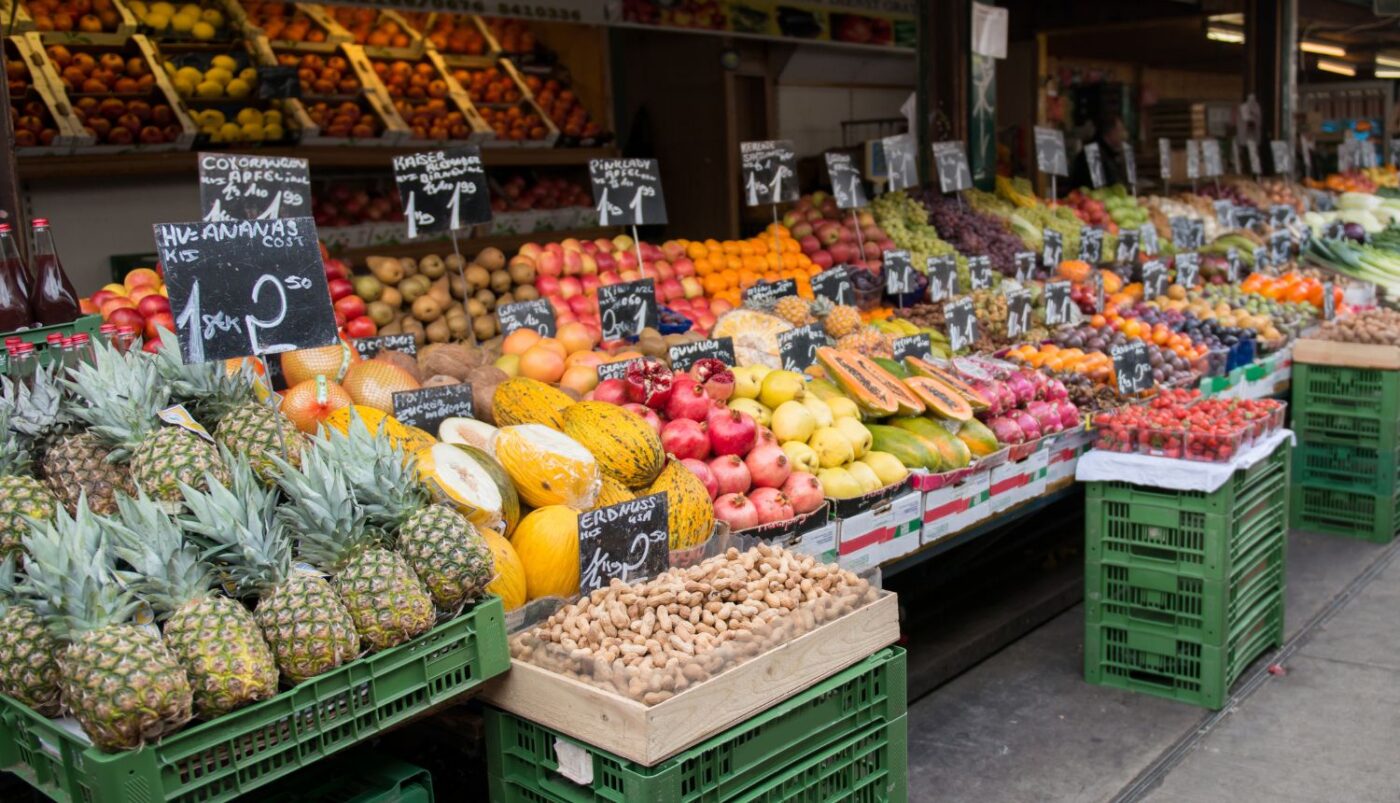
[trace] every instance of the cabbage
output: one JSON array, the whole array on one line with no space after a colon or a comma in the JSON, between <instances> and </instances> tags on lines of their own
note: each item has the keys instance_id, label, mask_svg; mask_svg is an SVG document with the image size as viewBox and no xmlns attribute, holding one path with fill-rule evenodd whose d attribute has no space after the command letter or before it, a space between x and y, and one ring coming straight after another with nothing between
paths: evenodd
<instances>
[{"instance_id":1,"label":"cabbage","mask_svg":"<svg viewBox=\"0 0 1400 803\"><path fill-rule=\"evenodd\" d=\"M1368 193L1344 192L1339 196L1336 207L1339 211L1356 210L1371 210L1381 205L1382 199L1378 196Z\"/></svg>"}]
</instances>

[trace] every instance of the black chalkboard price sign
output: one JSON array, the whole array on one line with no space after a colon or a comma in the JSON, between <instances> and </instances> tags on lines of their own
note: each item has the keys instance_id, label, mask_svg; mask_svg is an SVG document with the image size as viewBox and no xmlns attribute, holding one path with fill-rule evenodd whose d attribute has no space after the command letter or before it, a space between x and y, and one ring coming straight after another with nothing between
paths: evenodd
<instances>
[{"instance_id":1,"label":"black chalkboard price sign","mask_svg":"<svg viewBox=\"0 0 1400 803\"><path fill-rule=\"evenodd\" d=\"M549 302L543 299L537 299L498 306L495 310L502 333L507 335L520 328L532 329L545 337L554 337L558 332L554 308Z\"/></svg>"},{"instance_id":2,"label":"black chalkboard price sign","mask_svg":"<svg viewBox=\"0 0 1400 803\"><path fill-rule=\"evenodd\" d=\"M604 363L597 366L597 372L600 381L611 379L620 379L624 377L629 366L643 357L634 359L620 360Z\"/></svg>"},{"instance_id":3,"label":"black chalkboard price sign","mask_svg":"<svg viewBox=\"0 0 1400 803\"><path fill-rule=\"evenodd\" d=\"M1121 229L1118 235L1115 251L1115 263L1130 264L1135 262L1139 248L1139 231L1131 229Z\"/></svg>"},{"instance_id":4,"label":"black chalkboard price sign","mask_svg":"<svg viewBox=\"0 0 1400 803\"><path fill-rule=\"evenodd\" d=\"M932 143L932 150L941 192L948 194L972 188L972 177L964 144L959 141L945 141Z\"/></svg>"},{"instance_id":5,"label":"black chalkboard price sign","mask_svg":"<svg viewBox=\"0 0 1400 803\"><path fill-rule=\"evenodd\" d=\"M1226 281L1232 284L1236 283L1240 280L1241 268L1241 259L1238 249L1234 247L1227 248L1226 260L1227 266Z\"/></svg>"},{"instance_id":6,"label":"black chalkboard price sign","mask_svg":"<svg viewBox=\"0 0 1400 803\"><path fill-rule=\"evenodd\" d=\"M1255 246L1252 250L1252 263L1256 271L1263 271L1270 263L1268 248L1264 246Z\"/></svg>"},{"instance_id":7,"label":"black chalkboard price sign","mask_svg":"<svg viewBox=\"0 0 1400 803\"><path fill-rule=\"evenodd\" d=\"M1324 239L1342 239L1345 235L1344 224L1340 221L1333 221L1324 227L1322 235Z\"/></svg>"},{"instance_id":8,"label":"black chalkboard price sign","mask_svg":"<svg viewBox=\"0 0 1400 803\"><path fill-rule=\"evenodd\" d=\"M280 66L257 66L258 81L257 94L259 99L267 100L274 99L301 98L301 83L297 68L293 66Z\"/></svg>"},{"instance_id":9,"label":"black chalkboard price sign","mask_svg":"<svg viewBox=\"0 0 1400 803\"><path fill-rule=\"evenodd\" d=\"M949 256L935 256L927 258L927 274L929 281L929 293L931 301L939 301L949 298L957 293L957 269L955 257Z\"/></svg>"},{"instance_id":10,"label":"black chalkboard price sign","mask_svg":"<svg viewBox=\"0 0 1400 803\"><path fill-rule=\"evenodd\" d=\"M603 340L614 340L639 336L643 328L659 329L659 311L655 295L653 279L647 278L631 282L600 286L597 291Z\"/></svg>"},{"instance_id":11,"label":"black chalkboard price sign","mask_svg":"<svg viewBox=\"0 0 1400 803\"><path fill-rule=\"evenodd\" d=\"M1029 282L1034 276L1037 260L1036 256L1033 252L1025 251L1014 253L1015 271L1015 277L1017 281L1022 283Z\"/></svg>"},{"instance_id":12,"label":"black chalkboard price sign","mask_svg":"<svg viewBox=\"0 0 1400 803\"><path fill-rule=\"evenodd\" d=\"M200 222L156 224L153 228L184 359L188 363L282 352L337 343L336 326L313 220L305 217L260 221Z\"/></svg>"},{"instance_id":13,"label":"black chalkboard price sign","mask_svg":"<svg viewBox=\"0 0 1400 803\"><path fill-rule=\"evenodd\" d=\"M747 303L754 303L772 301L788 296L797 295L797 285L795 279L782 279L772 282L760 281L750 286L743 294L743 300Z\"/></svg>"},{"instance_id":14,"label":"black chalkboard price sign","mask_svg":"<svg viewBox=\"0 0 1400 803\"><path fill-rule=\"evenodd\" d=\"M450 148L402 155L393 157L393 169L403 208L409 239L458 230L491 220L489 191L479 149L476 145Z\"/></svg>"},{"instance_id":15,"label":"black chalkboard price sign","mask_svg":"<svg viewBox=\"0 0 1400 803\"><path fill-rule=\"evenodd\" d=\"M465 383L451 385L394 392L392 398L395 419L407 425L417 427L431 433L436 433L444 419L455 417L474 417L472 385Z\"/></svg>"},{"instance_id":16,"label":"black chalkboard price sign","mask_svg":"<svg viewBox=\"0 0 1400 803\"><path fill-rule=\"evenodd\" d=\"M810 324L779 333L778 338L783 368L790 371L803 371L815 362L817 349L827 345L828 339L821 324Z\"/></svg>"},{"instance_id":17,"label":"black chalkboard price sign","mask_svg":"<svg viewBox=\"0 0 1400 803\"><path fill-rule=\"evenodd\" d=\"M1057 128L1036 126L1034 132L1037 167L1040 172L1057 176L1068 176L1070 171L1067 159L1063 132Z\"/></svg>"},{"instance_id":18,"label":"black chalkboard price sign","mask_svg":"<svg viewBox=\"0 0 1400 803\"><path fill-rule=\"evenodd\" d=\"M1283 175L1291 173L1293 168L1292 154L1288 142L1283 140L1270 140L1270 147L1274 174Z\"/></svg>"},{"instance_id":19,"label":"black chalkboard price sign","mask_svg":"<svg viewBox=\"0 0 1400 803\"><path fill-rule=\"evenodd\" d=\"M952 351L957 352L969 347L977 340L977 323L973 301L970 297L963 297L944 305L945 320L948 328L949 345Z\"/></svg>"},{"instance_id":20,"label":"black chalkboard price sign","mask_svg":"<svg viewBox=\"0 0 1400 803\"><path fill-rule=\"evenodd\" d=\"M831 187L838 209L853 209L866 206L868 202L860 171L849 153L829 152L824 155Z\"/></svg>"},{"instance_id":21,"label":"black chalkboard price sign","mask_svg":"<svg viewBox=\"0 0 1400 803\"><path fill-rule=\"evenodd\" d=\"M1251 174L1257 177L1262 174L1262 167L1258 143L1252 140L1245 141L1247 158Z\"/></svg>"},{"instance_id":22,"label":"black chalkboard price sign","mask_svg":"<svg viewBox=\"0 0 1400 803\"><path fill-rule=\"evenodd\" d=\"M969 282L972 290L987 289L992 286L992 271L989 257L984 255L968 257Z\"/></svg>"},{"instance_id":23,"label":"black chalkboard price sign","mask_svg":"<svg viewBox=\"0 0 1400 803\"><path fill-rule=\"evenodd\" d=\"M1199 271L1199 255L1194 252L1177 253L1174 259L1176 271L1176 284L1189 289L1193 287L1197 279Z\"/></svg>"},{"instance_id":24,"label":"black chalkboard price sign","mask_svg":"<svg viewBox=\"0 0 1400 803\"><path fill-rule=\"evenodd\" d=\"M1071 308L1073 304L1071 293L1071 284L1067 281L1052 281L1045 284L1044 292L1046 325L1051 327L1069 323L1072 319Z\"/></svg>"},{"instance_id":25,"label":"black chalkboard price sign","mask_svg":"<svg viewBox=\"0 0 1400 803\"><path fill-rule=\"evenodd\" d=\"M932 358L931 339L927 332L894 339L891 345L894 360L902 363L906 357L916 357L920 359L928 360Z\"/></svg>"},{"instance_id":26,"label":"black chalkboard price sign","mask_svg":"<svg viewBox=\"0 0 1400 803\"><path fill-rule=\"evenodd\" d=\"M784 139L740 142L743 189L746 205L757 206L798 200L799 195L796 174L796 155L792 142Z\"/></svg>"},{"instance_id":27,"label":"black chalkboard price sign","mask_svg":"<svg viewBox=\"0 0 1400 803\"><path fill-rule=\"evenodd\" d=\"M1050 273L1054 274L1063 258L1063 236L1057 231L1046 228L1043 232L1042 263Z\"/></svg>"},{"instance_id":28,"label":"black chalkboard price sign","mask_svg":"<svg viewBox=\"0 0 1400 803\"><path fill-rule=\"evenodd\" d=\"M669 359L673 371L687 371L697 360L709 358L717 359L732 367L736 365L736 358L732 338L705 339L676 345L669 347Z\"/></svg>"},{"instance_id":29,"label":"black chalkboard price sign","mask_svg":"<svg viewBox=\"0 0 1400 803\"><path fill-rule=\"evenodd\" d=\"M1155 380L1151 363L1145 344L1141 341L1136 340L1112 347L1111 354L1117 378L1117 386L1120 395L1131 396L1147 390L1153 387Z\"/></svg>"},{"instance_id":30,"label":"black chalkboard price sign","mask_svg":"<svg viewBox=\"0 0 1400 803\"><path fill-rule=\"evenodd\" d=\"M1169 138L1158 138L1159 164L1159 173L1160 177L1164 183L1170 183L1172 176L1172 148Z\"/></svg>"},{"instance_id":31,"label":"black chalkboard price sign","mask_svg":"<svg viewBox=\"0 0 1400 803\"><path fill-rule=\"evenodd\" d=\"M1290 205L1284 204L1274 204L1269 207L1269 223L1271 227L1277 228L1285 226L1290 222L1294 214L1294 209Z\"/></svg>"},{"instance_id":32,"label":"black chalkboard price sign","mask_svg":"<svg viewBox=\"0 0 1400 803\"><path fill-rule=\"evenodd\" d=\"M1136 154L1130 143L1122 149L1125 172L1128 185L1136 192L1138 181L1136 158Z\"/></svg>"},{"instance_id":33,"label":"black chalkboard price sign","mask_svg":"<svg viewBox=\"0 0 1400 803\"><path fill-rule=\"evenodd\" d=\"M1198 140L1190 139L1185 142L1186 148L1186 170L1187 178L1193 180L1200 178L1202 173L1201 162L1201 146Z\"/></svg>"},{"instance_id":34,"label":"black chalkboard price sign","mask_svg":"<svg viewBox=\"0 0 1400 803\"><path fill-rule=\"evenodd\" d=\"M852 305L854 301L854 291L845 267L840 265L822 272L811 278L811 285L814 296L827 298L837 304Z\"/></svg>"},{"instance_id":35,"label":"black chalkboard price sign","mask_svg":"<svg viewBox=\"0 0 1400 803\"><path fill-rule=\"evenodd\" d=\"M1026 290L1018 290L1007 295L1007 318L1006 325L1008 338L1014 340L1025 336L1030 327L1032 308L1030 292Z\"/></svg>"},{"instance_id":36,"label":"black chalkboard price sign","mask_svg":"<svg viewBox=\"0 0 1400 803\"><path fill-rule=\"evenodd\" d=\"M1144 299L1154 299L1165 294L1167 290L1167 273L1165 265L1158 260L1150 260L1142 265L1142 279L1144 290Z\"/></svg>"},{"instance_id":37,"label":"black chalkboard price sign","mask_svg":"<svg viewBox=\"0 0 1400 803\"><path fill-rule=\"evenodd\" d=\"M1332 282L1325 282L1323 285L1323 319L1329 321L1334 319L1335 315L1335 302L1334 291Z\"/></svg>"},{"instance_id":38,"label":"black chalkboard price sign","mask_svg":"<svg viewBox=\"0 0 1400 803\"><path fill-rule=\"evenodd\" d=\"M1149 256L1154 256L1160 251L1160 247L1157 229L1153 223L1148 222L1141 225L1139 230L1140 240L1140 247L1143 253Z\"/></svg>"},{"instance_id":39,"label":"black chalkboard price sign","mask_svg":"<svg viewBox=\"0 0 1400 803\"><path fill-rule=\"evenodd\" d=\"M597 589L607 587L614 578L629 583L644 581L669 570L669 546L668 501L665 493L656 493L578 514L580 593L586 595Z\"/></svg>"},{"instance_id":40,"label":"black chalkboard price sign","mask_svg":"<svg viewBox=\"0 0 1400 803\"><path fill-rule=\"evenodd\" d=\"M880 139L886 165L886 175L889 191L907 189L918 185L917 144L913 134L908 133Z\"/></svg>"},{"instance_id":41,"label":"black chalkboard price sign","mask_svg":"<svg viewBox=\"0 0 1400 803\"><path fill-rule=\"evenodd\" d=\"M1102 313L1105 309L1105 290L1103 276L1102 272L1098 270L1091 270L1090 274L1090 278L1094 293L1094 310Z\"/></svg>"},{"instance_id":42,"label":"black chalkboard price sign","mask_svg":"<svg viewBox=\"0 0 1400 803\"><path fill-rule=\"evenodd\" d=\"M1219 140L1212 138L1207 138L1201 142L1203 169L1203 175L1207 177L1218 177L1224 174L1222 155Z\"/></svg>"},{"instance_id":43,"label":"black chalkboard price sign","mask_svg":"<svg viewBox=\"0 0 1400 803\"><path fill-rule=\"evenodd\" d=\"M308 215L311 203L311 192L308 160L298 158L202 152L198 154L199 181L203 221L264 220Z\"/></svg>"},{"instance_id":44,"label":"black chalkboard price sign","mask_svg":"<svg viewBox=\"0 0 1400 803\"><path fill-rule=\"evenodd\" d=\"M911 292L915 285L914 272L912 267L910 253L904 250L890 250L882 253L882 266L886 282L886 292L891 295L900 295Z\"/></svg>"},{"instance_id":45,"label":"black chalkboard price sign","mask_svg":"<svg viewBox=\"0 0 1400 803\"><path fill-rule=\"evenodd\" d=\"M668 222L658 163L656 159L596 159L589 162L590 181L600 226L663 224Z\"/></svg>"},{"instance_id":46,"label":"black chalkboard price sign","mask_svg":"<svg viewBox=\"0 0 1400 803\"><path fill-rule=\"evenodd\" d=\"M1169 219L1172 241L1177 248L1182 249L1194 247L1191 242L1192 232L1191 219L1184 216L1174 216Z\"/></svg>"},{"instance_id":47,"label":"black chalkboard price sign","mask_svg":"<svg viewBox=\"0 0 1400 803\"><path fill-rule=\"evenodd\" d=\"M404 333L353 339L351 343L362 359L371 359L383 351L396 351L413 356L417 356L417 345L415 337L411 334Z\"/></svg>"},{"instance_id":48,"label":"black chalkboard price sign","mask_svg":"<svg viewBox=\"0 0 1400 803\"><path fill-rule=\"evenodd\" d=\"M1291 240L1290 233L1284 228L1271 233L1269 239L1269 262L1275 266L1282 266L1288 261L1291 255Z\"/></svg>"},{"instance_id":49,"label":"black chalkboard price sign","mask_svg":"<svg viewBox=\"0 0 1400 803\"><path fill-rule=\"evenodd\" d=\"M1084 145L1083 150L1089 170L1091 184L1094 189L1103 187L1106 181L1102 155L1098 143L1091 142Z\"/></svg>"},{"instance_id":50,"label":"black chalkboard price sign","mask_svg":"<svg viewBox=\"0 0 1400 803\"><path fill-rule=\"evenodd\" d=\"M1102 259L1103 247L1103 230L1095 227L1082 227L1080 234L1079 259L1091 265L1098 265Z\"/></svg>"}]
</instances>

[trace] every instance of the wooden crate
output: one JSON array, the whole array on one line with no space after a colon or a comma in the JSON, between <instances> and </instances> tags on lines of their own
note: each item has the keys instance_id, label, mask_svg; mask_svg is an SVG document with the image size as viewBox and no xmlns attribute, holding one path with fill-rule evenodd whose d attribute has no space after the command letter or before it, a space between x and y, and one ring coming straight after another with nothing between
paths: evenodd
<instances>
[{"instance_id":1,"label":"wooden crate","mask_svg":"<svg viewBox=\"0 0 1400 803\"><path fill-rule=\"evenodd\" d=\"M31 15L26 10L24 0L20 0L21 5L20 14L16 21L15 32L38 31L44 43L49 44L79 45L83 44L106 45L123 45L138 29L137 20L126 7L119 2L113 3L113 10L119 17L116 27L111 31L87 32L75 30L69 31L39 31ZM7 3L0 7L5 15L3 19L8 21L10 11Z\"/></svg>"},{"instance_id":2,"label":"wooden crate","mask_svg":"<svg viewBox=\"0 0 1400 803\"><path fill-rule=\"evenodd\" d=\"M247 97L236 99L227 97L203 98L196 95L182 97L181 101L197 128L196 149L227 147L287 146L294 144L305 120L293 111L292 105L278 99L266 99L259 97L257 86ZM263 61L255 40L221 42L222 50L211 47L192 47L180 40L160 47L159 56L178 70L187 66L205 72L215 56L228 56L238 63L237 73L248 67L258 67ZM235 121L238 112L246 108L252 108L262 112L275 111L280 114L284 136L280 139L224 141L213 141L205 126L204 115L208 110L218 110L226 121ZM177 79L172 75L172 86Z\"/></svg>"},{"instance_id":3,"label":"wooden crate","mask_svg":"<svg viewBox=\"0 0 1400 803\"><path fill-rule=\"evenodd\" d=\"M890 644L899 638L897 597L892 593L880 591L875 600L798 638L732 668L653 707L522 661L513 661L511 672L486 685L482 698L493 705L617 755L645 765L653 765L739 723Z\"/></svg>"},{"instance_id":4,"label":"wooden crate","mask_svg":"<svg viewBox=\"0 0 1400 803\"><path fill-rule=\"evenodd\" d=\"M1400 347L1383 345L1339 342L1309 339L1300 339L1294 344L1292 362L1300 363L1386 370L1400 370Z\"/></svg>"},{"instance_id":5,"label":"wooden crate","mask_svg":"<svg viewBox=\"0 0 1400 803\"><path fill-rule=\"evenodd\" d=\"M338 51L339 45L352 41L353 37L318 7L310 4L283 3L292 10L291 18L302 17L324 34L324 41L315 42L269 37L267 31L251 18L239 3L230 3L236 10L234 17L248 39L264 38L276 49L306 53L332 54Z\"/></svg>"},{"instance_id":6,"label":"wooden crate","mask_svg":"<svg viewBox=\"0 0 1400 803\"><path fill-rule=\"evenodd\" d=\"M494 65L500 54L500 47L480 17L473 14L457 14L438 12L429 16L427 22L422 28L422 32L428 41L429 46L438 49L447 65L455 67L488 67ZM458 25L469 26L481 36L485 43L484 53L477 55L455 53L439 48L429 39L433 26L439 19L444 18L458 17Z\"/></svg>"},{"instance_id":7,"label":"wooden crate","mask_svg":"<svg viewBox=\"0 0 1400 803\"><path fill-rule=\"evenodd\" d=\"M468 136L455 138L433 138L416 136L413 131L412 120L412 107L431 99L395 98L391 80L375 71L387 97L407 129L402 144L409 145L439 146L451 144L479 144L493 137L491 129L472 104L468 95L451 77L450 70L434 50L428 49L417 59L394 58L374 55L369 48L364 48L371 70L377 65L386 67L391 61L427 65L431 67L431 77L443 81L447 87L446 105L449 110L459 112L469 130Z\"/></svg>"},{"instance_id":8,"label":"wooden crate","mask_svg":"<svg viewBox=\"0 0 1400 803\"><path fill-rule=\"evenodd\" d=\"M342 96L306 96L286 99L283 105L289 120L294 120L302 132L300 142L304 145L349 145L379 147L392 147L398 145L408 132L407 126L397 113L362 49L355 45L340 43L336 52L328 54L308 53L291 48L279 48L262 36L253 46L260 64L277 65L279 55L288 55L299 59L305 56L324 57L339 55L346 60L362 87L357 94ZM364 113L373 114L383 125L383 129L378 136L370 138L332 136L324 132L313 116L315 105L321 103L336 104L352 102Z\"/></svg>"},{"instance_id":9,"label":"wooden crate","mask_svg":"<svg viewBox=\"0 0 1400 803\"><path fill-rule=\"evenodd\" d=\"M509 61L503 59L495 63L481 66L452 65L443 58L453 91L459 90L466 95L486 125L493 133L492 138L484 144L489 147L534 148L552 148L559 138L559 130L534 100L533 95L523 81L519 73ZM497 104L478 102L457 78L454 73L458 70L470 71L488 69L496 67L510 79L521 97L518 101ZM508 109L517 106L524 112L538 115L547 132L544 137L536 140L510 140L494 134L494 130L488 127L492 111Z\"/></svg>"},{"instance_id":10,"label":"wooden crate","mask_svg":"<svg viewBox=\"0 0 1400 803\"><path fill-rule=\"evenodd\" d=\"M85 130L83 122L74 114L60 80L45 52L38 33L29 32L4 39L7 58L15 58L24 62L29 73L28 82L32 96L18 97L11 95L11 103L22 109L25 104L36 99L43 104L58 134L50 144L16 148L18 156L46 156L71 154L75 148L92 145L96 138Z\"/></svg>"}]
</instances>

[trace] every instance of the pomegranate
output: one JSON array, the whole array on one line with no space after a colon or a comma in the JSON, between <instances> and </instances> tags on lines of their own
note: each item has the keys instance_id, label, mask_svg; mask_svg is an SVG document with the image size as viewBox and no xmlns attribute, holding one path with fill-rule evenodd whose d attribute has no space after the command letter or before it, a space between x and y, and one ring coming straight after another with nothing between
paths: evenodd
<instances>
[{"instance_id":1,"label":"pomegranate","mask_svg":"<svg viewBox=\"0 0 1400 803\"><path fill-rule=\"evenodd\" d=\"M691 377L703 386L708 396L717 402L727 401L732 395L735 383L735 377L730 367L720 360L715 358L702 358L692 365L689 372Z\"/></svg>"},{"instance_id":2,"label":"pomegranate","mask_svg":"<svg viewBox=\"0 0 1400 803\"><path fill-rule=\"evenodd\" d=\"M640 403L654 410L664 409L672 394L674 386L674 375L664 364L654 358L643 358L631 362L626 369L625 378L628 399L634 403Z\"/></svg>"},{"instance_id":3,"label":"pomegranate","mask_svg":"<svg viewBox=\"0 0 1400 803\"><path fill-rule=\"evenodd\" d=\"M634 403L622 404L623 408L638 415L644 419L659 435L662 428L662 423L656 412L642 404Z\"/></svg>"},{"instance_id":4,"label":"pomegranate","mask_svg":"<svg viewBox=\"0 0 1400 803\"><path fill-rule=\"evenodd\" d=\"M756 425L755 446L766 445L778 445L776 437L769 427L761 425Z\"/></svg>"},{"instance_id":5,"label":"pomegranate","mask_svg":"<svg viewBox=\"0 0 1400 803\"><path fill-rule=\"evenodd\" d=\"M689 458L682 460L682 465L697 477L705 486L710 499L714 501L718 493L718 482L705 460Z\"/></svg>"},{"instance_id":6,"label":"pomegranate","mask_svg":"<svg viewBox=\"0 0 1400 803\"><path fill-rule=\"evenodd\" d=\"M736 531L751 528L759 524L759 512L751 501L741 493L734 492L724 494L715 500L714 505L715 518L728 524L732 530Z\"/></svg>"},{"instance_id":7,"label":"pomegranate","mask_svg":"<svg viewBox=\"0 0 1400 803\"><path fill-rule=\"evenodd\" d=\"M592 391L592 396L594 400L606 402L621 406L628 403L627 384L622 378L612 378L601 381Z\"/></svg>"},{"instance_id":8,"label":"pomegranate","mask_svg":"<svg viewBox=\"0 0 1400 803\"><path fill-rule=\"evenodd\" d=\"M785 452L775 444L759 444L745 457L745 462L754 484L759 487L780 488L787 479L793 470Z\"/></svg>"},{"instance_id":9,"label":"pomegranate","mask_svg":"<svg viewBox=\"0 0 1400 803\"><path fill-rule=\"evenodd\" d=\"M719 494L740 493L748 492L752 484L751 474L744 460L737 455L726 455L711 459L708 465L717 483Z\"/></svg>"},{"instance_id":10,"label":"pomegranate","mask_svg":"<svg viewBox=\"0 0 1400 803\"><path fill-rule=\"evenodd\" d=\"M675 418L662 426L660 435L664 450L679 459L690 459L703 460L709 457L710 445L704 426L696 421L684 418Z\"/></svg>"},{"instance_id":11,"label":"pomegranate","mask_svg":"<svg viewBox=\"0 0 1400 803\"><path fill-rule=\"evenodd\" d=\"M707 424L712 452L717 455L743 455L748 453L755 443L757 426L753 419L746 413L721 407L711 411L707 418Z\"/></svg>"},{"instance_id":12,"label":"pomegranate","mask_svg":"<svg viewBox=\"0 0 1400 803\"><path fill-rule=\"evenodd\" d=\"M782 485L781 490L791 503L794 513L800 515L812 512L821 506L824 501L824 491L818 479L812 474L802 471L793 471Z\"/></svg>"},{"instance_id":13,"label":"pomegranate","mask_svg":"<svg viewBox=\"0 0 1400 803\"><path fill-rule=\"evenodd\" d=\"M706 393L702 385L682 373L675 377L674 388L665 407L665 415L672 420L686 419L697 422L705 420L713 405L713 401Z\"/></svg>"},{"instance_id":14,"label":"pomegranate","mask_svg":"<svg viewBox=\"0 0 1400 803\"><path fill-rule=\"evenodd\" d=\"M749 500L757 512L759 523L764 524L792 519L795 515L794 509L790 501L778 488L770 487L756 488L749 496Z\"/></svg>"}]
</instances>

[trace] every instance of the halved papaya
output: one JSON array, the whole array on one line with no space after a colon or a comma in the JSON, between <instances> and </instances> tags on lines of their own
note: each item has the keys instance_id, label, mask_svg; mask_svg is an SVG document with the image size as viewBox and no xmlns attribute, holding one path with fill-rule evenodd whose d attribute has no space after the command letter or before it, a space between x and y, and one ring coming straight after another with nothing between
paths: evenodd
<instances>
[{"instance_id":1,"label":"halved papaya","mask_svg":"<svg viewBox=\"0 0 1400 803\"><path fill-rule=\"evenodd\" d=\"M941 382L946 385L967 401L975 411L987 409L990 405L989 401L978 391L960 378L919 357L906 357L906 363L914 375L932 378Z\"/></svg>"},{"instance_id":2,"label":"halved papaya","mask_svg":"<svg viewBox=\"0 0 1400 803\"><path fill-rule=\"evenodd\" d=\"M972 419L973 411L969 403L950 387L936 379L922 376L915 376L902 381L939 417L961 421Z\"/></svg>"},{"instance_id":3,"label":"halved papaya","mask_svg":"<svg viewBox=\"0 0 1400 803\"><path fill-rule=\"evenodd\" d=\"M829 376L864 412L873 417L893 415L917 415L925 411L925 404L912 391L870 359L856 352L839 350L831 347L820 347L816 352L817 359Z\"/></svg>"},{"instance_id":4,"label":"halved papaya","mask_svg":"<svg viewBox=\"0 0 1400 803\"><path fill-rule=\"evenodd\" d=\"M910 371L902 364L894 359L877 357L872 358L874 362L893 376L898 379L903 379L910 376Z\"/></svg>"}]
</instances>

